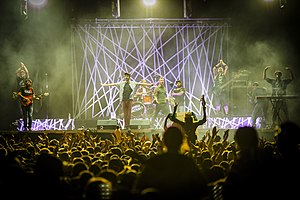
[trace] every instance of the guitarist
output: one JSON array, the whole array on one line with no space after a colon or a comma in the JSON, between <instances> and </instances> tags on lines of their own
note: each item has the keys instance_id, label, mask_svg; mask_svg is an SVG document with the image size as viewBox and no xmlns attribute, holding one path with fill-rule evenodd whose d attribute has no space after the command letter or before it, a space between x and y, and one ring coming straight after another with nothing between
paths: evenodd
<instances>
[{"instance_id":1,"label":"guitarist","mask_svg":"<svg viewBox=\"0 0 300 200\"><path fill-rule=\"evenodd\" d=\"M23 62L20 62L20 67L16 70L15 74L16 72L16 79L17 83L16 92L13 92L12 98L15 99L19 98L18 97L18 94L17 94L19 90L22 86L25 86L25 82L29 77L29 72L27 68ZM18 104L19 113L22 117L22 110L20 104Z\"/></svg>"},{"instance_id":2,"label":"guitarist","mask_svg":"<svg viewBox=\"0 0 300 200\"><path fill-rule=\"evenodd\" d=\"M225 88L227 87L222 87L228 80L227 73L228 75L228 66L223 60L219 60L221 61L213 68L214 77L214 81L213 92L215 100L215 108L217 113L223 115L228 115L228 93L226 89ZM222 112L221 110L222 108Z\"/></svg>"},{"instance_id":3,"label":"guitarist","mask_svg":"<svg viewBox=\"0 0 300 200\"><path fill-rule=\"evenodd\" d=\"M32 123L33 109L33 99L35 99L39 100L39 97L35 97L34 90L32 86L31 87L32 81L31 79L26 79L25 84L25 85L20 88L18 92L18 96L20 97L21 108L22 112L24 126L24 130L31 130Z\"/></svg>"}]
</instances>

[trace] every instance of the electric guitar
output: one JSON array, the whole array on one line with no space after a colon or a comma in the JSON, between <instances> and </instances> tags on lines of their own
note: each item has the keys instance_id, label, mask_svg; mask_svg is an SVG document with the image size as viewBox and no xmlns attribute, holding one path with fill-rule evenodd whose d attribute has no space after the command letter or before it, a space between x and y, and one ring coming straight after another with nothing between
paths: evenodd
<instances>
[{"instance_id":1,"label":"electric guitar","mask_svg":"<svg viewBox=\"0 0 300 200\"><path fill-rule=\"evenodd\" d=\"M29 98L17 93L18 92L13 92L13 98L20 97L20 101L23 106L28 106L32 104L33 102L33 100L39 100L43 97L45 96L49 96L49 93L45 93L38 95L34 95L33 97Z\"/></svg>"}]
</instances>

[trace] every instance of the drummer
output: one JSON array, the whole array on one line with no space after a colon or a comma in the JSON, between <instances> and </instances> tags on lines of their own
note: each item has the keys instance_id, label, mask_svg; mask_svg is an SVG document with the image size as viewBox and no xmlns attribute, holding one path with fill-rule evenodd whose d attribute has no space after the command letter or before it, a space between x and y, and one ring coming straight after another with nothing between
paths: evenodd
<instances>
[{"instance_id":1,"label":"drummer","mask_svg":"<svg viewBox=\"0 0 300 200\"><path fill-rule=\"evenodd\" d=\"M149 86L141 85L140 85L135 94L135 100L139 102L147 103L148 102L144 102L142 101L146 98L143 97L150 96L152 95L152 92ZM142 78L141 83L146 83L146 81L147 80L143 79Z\"/></svg>"}]
</instances>

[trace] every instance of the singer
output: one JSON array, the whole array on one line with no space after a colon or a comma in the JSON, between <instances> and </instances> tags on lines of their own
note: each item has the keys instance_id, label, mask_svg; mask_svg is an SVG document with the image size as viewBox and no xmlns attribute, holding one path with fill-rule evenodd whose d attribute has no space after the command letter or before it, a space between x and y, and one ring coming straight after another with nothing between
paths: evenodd
<instances>
[{"instance_id":1,"label":"singer","mask_svg":"<svg viewBox=\"0 0 300 200\"><path fill-rule=\"evenodd\" d=\"M130 129L130 122L132 109L132 105L135 94L137 89L137 85L147 86L151 86L154 84L152 83L146 83L131 81L130 79L131 75L130 74L126 72L124 75L125 81L123 81L116 83L100 84L103 86L118 86L120 90L119 98L122 103L122 110L124 119L125 129Z\"/></svg>"}]
</instances>

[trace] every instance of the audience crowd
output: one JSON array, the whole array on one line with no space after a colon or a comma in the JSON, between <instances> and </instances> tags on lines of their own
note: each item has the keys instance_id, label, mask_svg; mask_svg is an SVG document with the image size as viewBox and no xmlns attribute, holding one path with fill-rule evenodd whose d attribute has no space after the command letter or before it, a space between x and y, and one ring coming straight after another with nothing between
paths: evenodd
<instances>
[{"instance_id":1,"label":"audience crowd","mask_svg":"<svg viewBox=\"0 0 300 200\"><path fill-rule=\"evenodd\" d=\"M257 130L253 127L241 127L236 130L219 130L215 127L203 134L203 137L198 139L195 144L190 143L184 134L174 126L167 127L162 134L153 134L149 137L119 130L112 134L112 139L102 139L99 135L88 129L82 130L75 133L68 133L56 138L52 138L45 133L33 137L24 131L17 134L0 134L0 191L1 199L52 199L75 200L118 199L147 200L166 199L197 199L201 200L264 199L295 199L298 195L300 175L300 132L299 127L296 123L288 121L283 123L274 130L274 141L268 141L258 136ZM234 140L230 142L228 138L230 131L234 131Z\"/></svg>"}]
</instances>

